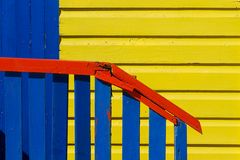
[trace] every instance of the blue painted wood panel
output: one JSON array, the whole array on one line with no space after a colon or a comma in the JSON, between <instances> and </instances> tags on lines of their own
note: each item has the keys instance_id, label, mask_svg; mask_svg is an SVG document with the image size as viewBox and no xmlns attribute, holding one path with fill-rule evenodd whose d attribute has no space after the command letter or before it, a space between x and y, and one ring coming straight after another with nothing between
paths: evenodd
<instances>
[{"instance_id":1,"label":"blue painted wood panel","mask_svg":"<svg viewBox=\"0 0 240 160\"><path fill-rule=\"evenodd\" d=\"M57 123L55 122L53 125L53 120L54 116L53 113L58 113L58 111L56 107L54 109L54 106L56 102L53 102L53 100L54 96L52 95L56 92L52 89L54 88L53 84L53 75L51 74L46 74L45 82L45 87L46 89L45 94L46 99L45 100L45 130L46 140L45 138L46 144L46 159L51 160L52 160L53 156L53 129ZM61 91L58 93L56 93L60 95L59 96L65 91ZM63 99L59 99L59 101L64 101ZM55 97L57 97L56 95L55 93ZM61 120L63 120L62 118Z\"/></svg>"},{"instance_id":2,"label":"blue painted wood panel","mask_svg":"<svg viewBox=\"0 0 240 160\"><path fill-rule=\"evenodd\" d=\"M2 16L3 14L2 18L2 56L7 57L16 57L16 43L17 45L16 36L17 31L16 28L16 0L2 0Z\"/></svg>"},{"instance_id":3,"label":"blue painted wood panel","mask_svg":"<svg viewBox=\"0 0 240 160\"><path fill-rule=\"evenodd\" d=\"M67 127L68 107L68 75L54 75L53 78L53 94L52 92L53 98L53 116L52 118L53 122L52 144L53 148L52 153L52 160L66 160L67 158Z\"/></svg>"},{"instance_id":4,"label":"blue painted wood panel","mask_svg":"<svg viewBox=\"0 0 240 160\"><path fill-rule=\"evenodd\" d=\"M4 73L0 72L0 159L4 159L5 157L5 128L4 130L5 126L4 109L3 98L4 100L3 95L3 87L4 89L3 82L3 77ZM2 44L2 37L3 39L2 34L3 30L2 29L3 18L4 17L0 16L0 54L1 58L3 55L2 49L3 51ZM0 15L4 14L3 13L3 1L0 1Z\"/></svg>"},{"instance_id":5,"label":"blue painted wood panel","mask_svg":"<svg viewBox=\"0 0 240 160\"><path fill-rule=\"evenodd\" d=\"M15 0L16 2L16 22L17 26L15 26L16 28L16 35L15 39L17 40L17 45L16 43L17 48L17 52L16 56L19 57L26 58L30 57L30 44L31 46L30 39L30 0L24 0L18 1L20 0Z\"/></svg>"},{"instance_id":6,"label":"blue painted wood panel","mask_svg":"<svg viewBox=\"0 0 240 160\"><path fill-rule=\"evenodd\" d=\"M6 144L5 151L6 155L5 160L18 160L22 159L22 138L21 117L21 74L17 73L6 73L4 79L4 97L5 117L5 124Z\"/></svg>"},{"instance_id":7,"label":"blue painted wood panel","mask_svg":"<svg viewBox=\"0 0 240 160\"><path fill-rule=\"evenodd\" d=\"M75 159L78 160L90 160L91 158L91 148L90 127L90 76L80 76L76 75L75 78L74 84L74 88L75 112Z\"/></svg>"},{"instance_id":8,"label":"blue painted wood panel","mask_svg":"<svg viewBox=\"0 0 240 160\"><path fill-rule=\"evenodd\" d=\"M45 45L46 43L45 52L45 58L55 59L59 59L59 20L59 1L57 0L44 0L45 2L45 28L44 26L45 32Z\"/></svg>"},{"instance_id":9,"label":"blue painted wood panel","mask_svg":"<svg viewBox=\"0 0 240 160\"><path fill-rule=\"evenodd\" d=\"M166 120L155 112L151 110L150 109L149 116L149 160L165 160L166 156Z\"/></svg>"},{"instance_id":10,"label":"blue painted wood panel","mask_svg":"<svg viewBox=\"0 0 240 160\"><path fill-rule=\"evenodd\" d=\"M45 35L44 30L45 26L44 25L44 0L32 0L31 3L31 34L32 42L31 44L32 48L31 57L36 58L44 58L45 39Z\"/></svg>"},{"instance_id":11,"label":"blue painted wood panel","mask_svg":"<svg viewBox=\"0 0 240 160\"><path fill-rule=\"evenodd\" d=\"M174 140L175 140L174 145L175 149L174 147L174 156L175 160L187 160L187 127L185 123L180 120L178 120L178 124L174 126L174 134L175 138Z\"/></svg>"},{"instance_id":12,"label":"blue painted wood panel","mask_svg":"<svg viewBox=\"0 0 240 160\"><path fill-rule=\"evenodd\" d=\"M123 112L122 119L123 117L122 124L123 122L122 127L122 148L122 159L125 160L139 160L140 158L140 105L139 101L136 100L124 92L123 95Z\"/></svg>"},{"instance_id":13,"label":"blue painted wood panel","mask_svg":"<svg viewBox=\"0 0 240 160\"><path fill-rule=\"evenodd\" d=\"M23 0L19 1L15 0L4 0L0 2L0 13L5 16L0 16L0 56L10 57L14 57L53 58L59 58L59 48L58 13L59 7L58 0L51 1L45 0L38 0L34 1L30 0ZM23 159L28 159L29 149L29 125L29 114L28 101L26 97L28 97L28 73L22 73L22 92L21 94L22 98L21 102L22 104L22 129L23 153ZM46 88L45 101L46 103L45 108L45 113L46 119L45 123L47 130L45 128L46 144L46 150L50 152L45 154L51 155L52 147L51 148L52 122L52 87L53 79L52 75L47 75L45 86ZM0 73L0 110L2 114L0 114L0 159L4 158L5 131L4 130L5 121L3 101L3 73ZM42 83L42 78L39 78L39 83Z\"/></svg>"},{"instance_id":14,"label":"blue painted wood panel","mask_svg":"<svg viewBox=\"0 0 240 160\"><path fill-rule=\"evenodd\" d=\"M30 57L30 6L30 0L22 0L20 1L16 0L16 17L17 15L16 21L17 25L16 27L17 33L16 37L17 41L17 52L16 57L23 57L25 58ZM22 73L22 85L21 83L22 89L21 97L22 105L22 111L21 109L22 115L22 144L23 160L27 160L29 159L28 154L29 156L28 147L29 143L28 138L28 131L29 133L28 126L28 113L29 115L28 108L28 99L27 101L28 93L28 73Z\"/></svg>"},{"instance_id":15,"label":"blue painted wood panel","mask_svg":"<svg viewBox=\"0 0 240 160\"><path fill-rule=\"evenodd\" d=\"M46 154L45 147L46 143L45 142L45 75L41 74L30 74L29 77L29 85L28 89L29 97L28 96L29 104L29 158L35 160L41 160L46 159L45 154Z\"/></svg>"},{"instance_id":16,"label":"blue painted wood panel","mask_svg":"<svg viewBox=\"0 0 240 160\"><path fill-rule=\"evenodd\" d=\"M111 86L97 79L95 79L95 160L110 160L111 158Z\"/></svg>"},{"instance_id":17,"label":"blue painted wood panel","mask_svg":"<svg viewBox=\"0 0 240 160\"><path fill-rule=\"evenodd\" d=\"M44 57L50 59L58 59L59 57L59 28L58 30L59 22L59 4L58 0L43 0L44 2L44 35L45 40ZM56 122L54 123L52 122L53 112L56 114L62 114L56 107L54 110L53 101L53 95L54 93L55 97L60 97L63 95L60 93L65 93L67 92L67 88L63 87L62 88L58 87L58 92L55 91L57 90L52 90L53 86L57 86L59 84L53 84L55 83L53 79L54 79L52 74L46 74L46 153L47 159L57 158L55 154L57 153L52 149L56 148L55 149L59 147L57 143L53 143L52 139L54 139L53 134L55 126L56 128L59 124ZM63 120L59 121L60 125ZM59 90L62 89L61 91Z\"/></svg>"},{"instance_id":18,"label":"blue painted wood panel","mask_svg":"<svg viewBox=\"0 0 240 160\"><path fill-rule=\"evenodd\" d=\"M46 159L46 130L46 90L45 75L41 74L30 74L29 77L28 89L29 91L29 158L35 160ZM31 17L31 57L36 58L44 58L45 39L44 28L45 28L44 23L44 0L35 0L31 2Z\"/></svg>"},{"instance_id":19,"label":"blue painted wood panel","mask_svg":"<svg viewBox=\"0 0 240 160\"><path fill-rule=\"evenodd\" d=\"M17 43L16 36L17 32L16 27L16 1L14 0L2 0L1 3L1 15L5 15L1 17L1 28L2 32L1 37L1 56L6 57L15 57L17 54ZM8 93L3 93L1 96L3 96L2 103L3 103L1 108L2 120L2 138L1 136L2 141L5 145L5 147L3 147L3 151L2 157L5 159L11 159L20 158L19 152L21 151L21 147L20 146L19 151L17 148L13 147L13 153L17 155L14 158L14 155L10 155L10 150L11 150L10 146L16 141L16 147L19 147L20 143L19 137L20 131L20 125L18 125L22 121L18 121L19 123L15 122L11 120L10 121L8 116L13 116L10 110L9 109L14 105L9 101L13 100L9 97L7 98L6 94L14 94L14 87L10 90L8 90ZM15 86L18 91L14 97L15 100L20 100L16 97L22 95L17 93L19 93L19 88L22 84L18 84L19 80L18 78L14 77L14 76L10 78L10 77L3 75L2 76L2 82L1 89L4 92L12 85ZM19 101L16 102L17 106L17 111L19 112L21 110L21 106L19 106ZM19 114L20 113L16 113L15 117L19 120ZM7 99L6 103L3 101ZM15 119L13 118L13 120L17 120ZM7 81L10 80L11 78L11 81ZM11 128L14 127L16 128Z\"/></svg>"}]
</instances>

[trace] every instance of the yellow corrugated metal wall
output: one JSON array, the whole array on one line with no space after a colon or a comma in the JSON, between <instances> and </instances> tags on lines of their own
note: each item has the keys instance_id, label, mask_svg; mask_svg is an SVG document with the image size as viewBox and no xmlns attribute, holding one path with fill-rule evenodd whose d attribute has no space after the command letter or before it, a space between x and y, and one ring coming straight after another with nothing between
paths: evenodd
<instances>
[{"instance_id":1,"label":"yellow corrugated metal wall","mask_svg":"<svg viewBox=\"0 0 240 160\"><path fill-rule=\"evenodd\" d=\"M61 12L60 16L61 50L61 58L75 60L107 61L115 63L130 73L135 75L142 81L181 107L199 118L202 124L204 134L200 135L191 129L188 130L189 160L240 160L240 154L240 9L240 2L235 0L140 0L60 0ZM112 140L113 160L121 160L121 113L121 96L117 88L113 88L113 111ZM147 160L148 151L146 145L148 141L148 111L145 106L141 106L141 160ZM173 126L168 122L167 135L167 159L173 159ZM69 158L73 160L73 146L74 140L73 123L72 117L69 122ZM69 116L73 117L73 85L71 79L70 92L70 105Z\"/></svg>"}]
</instances>

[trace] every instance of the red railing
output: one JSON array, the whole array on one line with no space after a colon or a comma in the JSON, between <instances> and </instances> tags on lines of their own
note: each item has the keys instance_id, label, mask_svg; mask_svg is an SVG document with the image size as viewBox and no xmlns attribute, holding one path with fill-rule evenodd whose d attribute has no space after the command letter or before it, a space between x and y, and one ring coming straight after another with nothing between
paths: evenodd
<instances>
[{"instance_id":1,"label":"red railing","mask_svg":"<svg viewBox=\"0 0 240 160\"><path fill-rule=\"evenodd\" d=\"M0 71L17 72L45 73L58 74L64 74L87 75L92 75L101 80L110 84L112 84L122 89L136 99L144 103L151 109L175 124L177 124L177 118L178 118L190 126L198 132L202 133L200 122L195 118L166 99L124 71L115 65L110 63L90 62L69 61L38 59L32 59L10 58L0 58Z\"/></svg>"},{"instance_id":2,"label":"red railing","mask_svg":"<svg viewBox=\"0 0 240 160\"><path fill-rule=\"evenodd\" d=\"M48 154L46 150L46 133L50 133L52 137L52 149L51 151L52 159L66 159L67 119L67 99L68 74L74 74L75 78L75 153L77 160L90 158L90 81L89 76L96 76L95 95L95 134L95 159L99 160L106 159L111 159L111 99L111 85L115 85L123 90L123 159L139 159L139 102L142 102L150 108L149 141L149 156L150 160L156 159L160 154L165 155L166 131L166 124L165 119L171 121L175 126L175 159L186 159L187 155L186 123L198 132L202 133L201 125L198 120L145 85L115 65L110 63L69 61L41 59L1 58L0 59L0 71L6 72L4 80L4 107L5 109L4 114L7 127L5 134L6 140L6 156L9 154L16 154L15 158L22 158L21 151L21 145L22 127L21 106L21 92L24 88L21 87L21 77L18 73L29 73L28 97L23 97L28 99L29 111L29 155L30 159L43 159ZM50 97L52 111L47 112L52 114L50 115L45 114L47 109L45 104L47 98L44 93L45 78L45 74L53 74L53 80L54 84L52 89L53 97ZM16 142L16 147L8 146ZM43 126L47 123L50 127ZM48 124L49 117L51 123ZM166 156L161 156L163 160ZM46 97L42 99L39 97ZM48 131L49 127L51 131Z\"/></svg>"}]
</instances>

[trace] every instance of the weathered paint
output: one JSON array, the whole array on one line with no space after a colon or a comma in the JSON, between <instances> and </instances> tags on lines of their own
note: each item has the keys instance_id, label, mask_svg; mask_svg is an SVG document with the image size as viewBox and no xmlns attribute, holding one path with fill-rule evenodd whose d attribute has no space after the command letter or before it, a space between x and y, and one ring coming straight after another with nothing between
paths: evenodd
<instances>
[{"instance_id":1,"label":"weathered paint","mask_svg":"<svg viewBox=\"0 0 240 160\"><path fill-rule=\"evenodd\" d=\"M187 152L187 127L185 123L184 123L180 120L179 120L177 125L174 126L174 159L177 160L186 160L188 159Z\"/></svg>"}]
</instances>

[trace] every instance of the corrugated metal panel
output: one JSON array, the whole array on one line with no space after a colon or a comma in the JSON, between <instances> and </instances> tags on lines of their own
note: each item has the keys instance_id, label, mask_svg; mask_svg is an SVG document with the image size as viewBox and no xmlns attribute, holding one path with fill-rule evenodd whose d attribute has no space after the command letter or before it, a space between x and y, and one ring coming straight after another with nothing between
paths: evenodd
<instances>
[{"instance_id":1,"label":"corrugated metal panel","mask_svg":"<svg viewBox=\"0 0 240 160\"><path fill-rule=\"evenodd\" d=\"M108 61L119 64L124 69L154 89L183 108L201 119L203 126L204 136L199 135L189 129L189 160L235 160L240 159L240 136L239 124L240 112L240 30L240 5L239 1L223 0L214 1L206 0L172 0L168 1L158 0L123 0L119 1L105 0L98 1L94 0L60 0L61 8L60 22L61 40L61 58L75 60ZM121 96L117 88L113 88L113 118L112 139L115 144L112 148L112 159L121 160L121 117L122 113ZM141 160L148 160L147 136L148 118L148 108L141 104L141 143L145 145L141 147ZM173 134L172 128L168 125L168 135L167 160L173 159ZM73 160L73 120L70 119L69 136L69 158ZM73 81L70 77L70 88L69 115L72 119L74 114L73 107ZM92 94L92 118L94 114L94 98ZM94 88L92 83L92 92ZM94 136L92 131L92 140Z\"/></svg>"}]
</instances>

